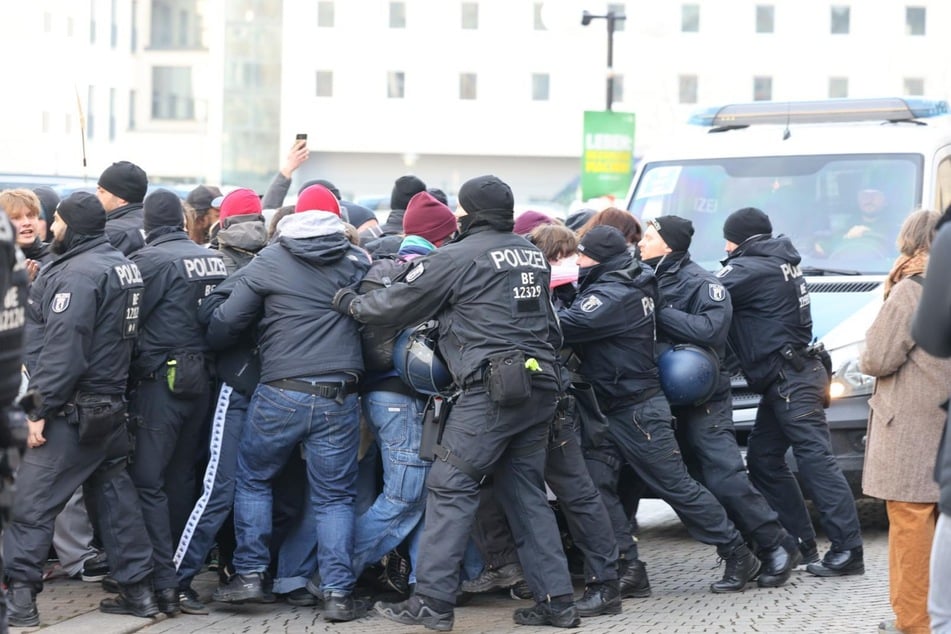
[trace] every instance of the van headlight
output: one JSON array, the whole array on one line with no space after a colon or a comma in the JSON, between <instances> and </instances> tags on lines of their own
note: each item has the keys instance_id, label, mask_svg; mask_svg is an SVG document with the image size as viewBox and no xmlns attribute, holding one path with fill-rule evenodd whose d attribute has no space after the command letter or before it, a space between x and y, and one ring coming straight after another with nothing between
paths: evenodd
<instances>
[{"instance_id":1,"label":"van headlight","mask_svg":"<svg viewBox=\"0 0 951 634\"><path fill-rule=\"evenodd\" d=\"M871 395L874 385L874 378L861 372L859 368L859 356L863 346L861 341L829 351L832 359L833 375L830 390L832 399Z\"/></svg>"}]
</instances>

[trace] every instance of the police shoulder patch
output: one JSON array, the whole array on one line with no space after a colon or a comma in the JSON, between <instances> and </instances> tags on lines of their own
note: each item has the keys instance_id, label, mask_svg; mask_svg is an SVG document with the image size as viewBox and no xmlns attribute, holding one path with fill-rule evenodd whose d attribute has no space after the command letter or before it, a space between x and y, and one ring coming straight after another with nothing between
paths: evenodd
<instances>
[{"instance_id":1,"label":"police shoulder patch","mask_svg":"<svg viewBox=\"0 0 951 634\"><path fill-rule=\"evenodd\" d=\"M733 269L732 265L727 265L722 268L716 273L716 277L720 278L724 277L730 273Z\"/></svg>"},{"instance_id":2,"label":"police shoulder patch","mask_svg":"<svg viewBox=\"0 0 951 634\"><path fill-rule=\"evenodd\" d=\"M405 279L407 283L412 283L422 275L424 271L424 266L421 262L412 268L407 275Z\"/></svg>"},{"instance_id":3,"label":"police shoulder patch","mask_svg":"<svg viewBox=\"0 0 951 634\"><path fill-rule=\"evenodd\" d=\"M722 285L718 284L709 284L708 289L710 298L714 301L719 302L723 301L726 297L726 293L725 289Z\"/></svg>"},{"instance_id":4,"label":"police shoulder patch","mask_svg":"<svg viewBox=\"0 0 951 634\"><path fill-rule=\"evenodd\" d=\"M55 313L62 313L68 308L71 298L71 294L69 291L64 293L57 293L53 298L51 305L51 310Z\"/></svg>"},{"instance_id":5,"label":"police shoulder patch","mask_svg":"<svg viewBox=\"0 0 951 634\"><path fill-rule=\"evenodd\" d=\"M581 312L589 313L593 312L602 306L603 302L600 298L595 295L592 295L585 298L580 305Z\"/></svg>"}]
</instances>

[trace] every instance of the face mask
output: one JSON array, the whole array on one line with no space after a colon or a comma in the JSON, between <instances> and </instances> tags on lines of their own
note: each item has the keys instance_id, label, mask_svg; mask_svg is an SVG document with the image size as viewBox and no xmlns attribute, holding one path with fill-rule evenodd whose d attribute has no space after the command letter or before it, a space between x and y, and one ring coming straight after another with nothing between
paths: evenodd
<instances>
[{"instance_id":1,"label":"face mask","mask_svg":"<svg viewBox=\"0 0 951 634\"><path fill-rule=\"evenodd\" d=\"M574 255L551 262L551 276L550 287L553 288L569 283L573 283L577 281L579 276L579 268L577 265L577 256Z\"/></svg>"}]
</instances>

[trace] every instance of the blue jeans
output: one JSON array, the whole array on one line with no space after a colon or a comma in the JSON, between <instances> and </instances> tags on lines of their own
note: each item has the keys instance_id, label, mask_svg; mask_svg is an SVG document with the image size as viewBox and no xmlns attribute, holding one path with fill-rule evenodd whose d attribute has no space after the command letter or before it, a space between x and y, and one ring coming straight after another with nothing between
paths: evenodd
<instances>
[{"instance_id":1,"label":"blue jeans","mask_svg":"<svg viewBox=\"0 0 951 634\"><path fill-rule=\"evenodd\" d=\"M180 587L187 586L200 571L220 529L231 512L234 504L235 478L238 448L249 406L249 399L226 384L221 385L213 417L209 442L209 460L203 478L203 491L188 520L174 556Z\"/></svg>"},{"instance_id":2,"label":"blue jeans","mask_svg":"<svg viewBox=\"0 0 951 634\"><path fill-rule=\"evenodd\" d=\"M351 592L356 582L352 564L359 425L357 395L349 395L341 402L306 393L275 388L262 383L255 391L239 446L235 506L235 523L237 546L234 558L235 571L240 574L263 573L268 569L272 522L272 481L286 463L290 454L300 446L306 461L310 498L316 518L316 537L318 545L318 564L322 579L321 590Z\"/></svg>"},{"instance_id":3,"label":"blue jeans","mask_svg":"<svg viewBox=\"0 0 951 634\"><path fill-rule=\"evenodd\" d=\"M354 569L360 573L368 564L378 561L412 534L422 519L425 507L425 482L430 463L418 458L425 401L416 397L392 392L376 391L363 395L364 412L382 454L384 474L384 488L369 509L357 518L354 543ZM410 543L410 560L415 571L418 550L418 533Z\"/></svg>"}]
</instances>

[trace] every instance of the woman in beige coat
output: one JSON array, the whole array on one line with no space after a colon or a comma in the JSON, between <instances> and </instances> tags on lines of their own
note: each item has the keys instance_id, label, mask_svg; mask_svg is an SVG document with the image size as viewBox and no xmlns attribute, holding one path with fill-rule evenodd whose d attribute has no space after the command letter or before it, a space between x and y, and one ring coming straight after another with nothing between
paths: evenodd
<instances>
[{"instance_id":1,"label":"woman in beige coat","mask_svg":"<svg viewBox=\"0 0 951 634\"><path fill-rule=\"evenodd\" d=\"M911 337L910 326L922 292L921 286L935 225L940 215L932 211L916 211L907 218L898 236L899 256L885 284L885 302L866 336L866 345L860 359L861 371L878 378L871 399L863 479L863 493L885 500L889 521L889 559L890 599L897 620L882 623L879 631L930 632L927 608L929 558L938 512L939 489L933 478L934 465L946 414L941 407L951 393L951 359L937 359L918 348Z\"/></svg>"}]
</instances>

